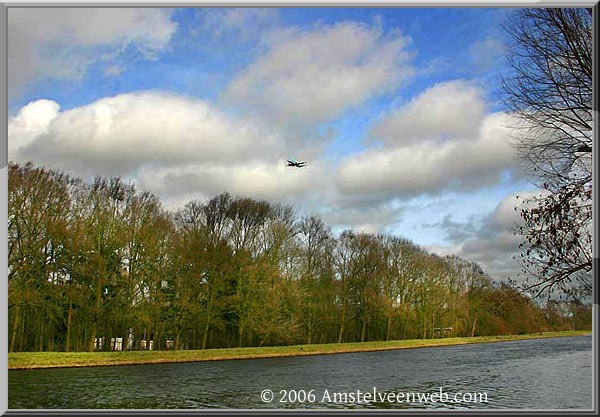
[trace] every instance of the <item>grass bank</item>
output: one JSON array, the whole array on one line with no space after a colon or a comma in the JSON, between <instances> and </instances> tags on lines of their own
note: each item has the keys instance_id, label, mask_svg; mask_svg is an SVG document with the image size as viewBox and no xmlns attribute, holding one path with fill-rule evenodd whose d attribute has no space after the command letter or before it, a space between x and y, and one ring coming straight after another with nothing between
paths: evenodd
<instances>
[{"instance_id":1,"label":"grass bank","mask_svg":"<svg viewBox=\"0 0 600 417\"><path fill-rule=\"evenodd\" d=\"M359 352L455 345L556 337L579 336L592 333L588 331L565 331L536 334L448 338L436 339L381 341L358 343L325 344L217 349L170 351L136 351L114 352L24 352L8 354L8 364L9 370L63 367L103 366L137 364L150 364L174 362L188 362L222 360L265 358Z\"/></svg>"}]
</instances>

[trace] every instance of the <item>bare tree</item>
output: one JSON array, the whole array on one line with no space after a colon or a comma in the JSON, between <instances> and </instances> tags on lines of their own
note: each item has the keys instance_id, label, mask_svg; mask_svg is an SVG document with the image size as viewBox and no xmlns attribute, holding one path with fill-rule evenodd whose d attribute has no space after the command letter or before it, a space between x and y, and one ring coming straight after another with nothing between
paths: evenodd
<instances>
[{"instance_id":1,"label":"bare tree","mask_svg":"<svg viewBox=\"0 0 600 417\"><path fill-rule=\"evenodd\" d=\"M503 80L505 104L522 120L524 129L519 138L518 149L532 170L533 176L546 182L545 188L558 190L565 182L570 182L575 178L588 178L591 174L592 118L592 22L591 9L547 9L535 8L518 10L506 28L513 40L510 50L509 63L514 71L512 76Z\"/></svg>"},{"instance_id":2,"label":"bare tree","mask_svg":"<svg viewBox=\"0 0 600 417\"><path fill-rule=\"evenodd\" d=\"M537 296L558 288L568 293L589 294L591 290L591 198L592 176L591 172L592 144L592 9L574 8L533 8L517 10L506 28L512 39L509 62L514 72L502 82L505 103L521 122L516 147L535 184L549 192L532 199L520 210L524 225L516 232L524 236L522 263L524 271L536 279L525 287Z\"/></svg>"}]
</instances>

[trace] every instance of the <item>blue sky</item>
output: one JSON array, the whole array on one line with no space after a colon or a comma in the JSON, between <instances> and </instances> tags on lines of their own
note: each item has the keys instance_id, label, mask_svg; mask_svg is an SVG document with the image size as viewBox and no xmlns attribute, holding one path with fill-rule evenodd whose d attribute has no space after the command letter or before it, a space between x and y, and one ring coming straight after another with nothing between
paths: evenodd
<instances>
[{"instance_id":1,"label":"blue sky","mask_svg":"<svg viewBox=\"0 0 600 417\"><path fill-rule=\"evenodd\" d=\"M9 9L9 158L17 162L31 161L88 178L94 175L119 175L161 196L167 208L174 209L193 199L207 199L222 191L294 205L300 214L319 215L338 232L344 228L400 234L439 254L456 254L478 262L498 279L515 272L510 256L519 242L512 236L514 196L535 190L527 181L511 146L514 120L499 101L498 80L509 72L505 58L507 37L501 25L510 18L511 8L444 8L116 9ZM308 159L308 167L295 171L284 167L287 156Z\"/></svg>"},{"instance_id":2,"label":"blue sky","mask_svg":"<svg viewBox=\"0 0 600 417\"><path fill-rule=\"evenodd\" d=\"M144 59L135 46L130 44L113 62L93 62L87 67L85 77L81 80L48 78L28 83L18 96L9 99L11 113L36 98L51 96L61 103L61 108L67 109L86 104L103 97L144 89L161 89L213 100L228 80L252 61L256 54L256 39L239 39L239 34L224 34L215 39L207 39L212 33L201 28L203 17L196 8L173 9L171 20L177 24L177 31L173 34L168 47L154 59ZM490 38L504 42L505 35L500 26L511 9L481 8L459 9L411 8L276 8L275 23L265 23L265 27L271 25L309 27L318 24L334 24L341 21L352 21L381 26L384 34L400 31L411 38L415 66L423 69L434 67L431 71L421 74L401 91L401 97L410 97L433 83L460 78L490 77L490 71L482 72L471 55L470 49L474 44ZM117 65L124 71L117 76L104 76L104 68ZM491 62L493 75L501 74L504 62ZM385 106L385 102L396 99L399 94L389 94L382 102L371 104ZM93 53L100 55L111 47L99 44Z\"/></svg>"}]
</instances>

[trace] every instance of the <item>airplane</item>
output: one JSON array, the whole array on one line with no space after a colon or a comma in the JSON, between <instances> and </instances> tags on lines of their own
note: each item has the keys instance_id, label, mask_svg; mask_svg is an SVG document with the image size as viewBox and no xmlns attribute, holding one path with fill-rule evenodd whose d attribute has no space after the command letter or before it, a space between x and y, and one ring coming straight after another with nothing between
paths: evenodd
<instances>
[{"instance_id":1,"label":"airplane","mask_svg":"<svg viewBox=\"0 0 600 417\"><path fill-rule=\"evenodd\" d=\"M288 159L287 162L288 163L287 165L288 167L292 167L301 168L305 166L306 162L304 161L296 161L293 159Z\"/></svg>"}]
</instances>

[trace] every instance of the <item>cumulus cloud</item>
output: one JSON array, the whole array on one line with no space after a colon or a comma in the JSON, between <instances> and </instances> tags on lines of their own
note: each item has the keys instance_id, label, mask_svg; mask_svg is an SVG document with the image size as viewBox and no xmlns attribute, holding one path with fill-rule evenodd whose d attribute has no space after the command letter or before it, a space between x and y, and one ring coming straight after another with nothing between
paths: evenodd
<instances>
[{"instance_id":1,"label":"cumulus cloud","mask_svg":"<svg viewBox=\"0 0 600 417\"><path fill-rule=\"evenodd\" d=\"M402 211L390 203L425 193L434 194L450 189L471 190L497 183L504 170L512 168L512 150L508 143L507 115L498 113L480 117L477 133L467 138L432 138L406 144L388 143L382 148L372 148L342 160L340 168L324 156L322 147L314 145L314 137L288 136L285 129L279 130L256 120L229 116L203 100L157 91L146 91L105 98L81 107L60 112L58 103L48 100L31 102L9 121L10 159L19 162L31 160L37 163L70 171L78 175L121 175L134 179L138 185L173 201L179 201L183 197L209 197L224 191L288 203L321 216L335 227L353 227L367 231L384 231L398 222ZM285 167L285 159L290 156L309 159L309 169L291 170ZM472 92L468 84L457 84ZM413 103L428 103L418 98ZM433 88L423 94L428 97ZM294 155L289 155L289 149L294 149Z\"/></svg>"},{"instance_id":2,"label":"cumulus cloud","mask_svg":"<svg viewBox=\"0 0 600 417\"><path fill-rule=\"evenodd\" d=\"M267 52L237 75L226 88L222 96L225 103L260 114L270 120L285 124L315 125L329 120L344 113L348 109L378 94L392 90L408 79L414 72L410 65L411 54L408 50L409 39L397 33L385 36L380 28L354 22L344 22L333 25L320 25L308 30L289 28L274 30L264 37Z\"/></svg>"},{"instance_id":3,"label":"cumulus cloud","mask_svg":"<svg viewBox=\"0 0 600 417\"><path fill-rule=\"evenodd\" d=\"M10 8L8 12L8 80L9 88L12 93L19 90L25 83L44 78L71 79L79 79L83 77L88 67L95 62L108 61L129 46L133 46L143 57L150 58L158 52L166 48L176 28L176 24L170 18L171 10L144 8Z\"/></svg>"},{"instance_id":4,"label":"cumulus cloud","mask_svg":"<svg viewBox=\"0 0 600 417\"><path fill-rule=\"evenodd\" d=\"M294 203L301 203L300 199L308 192L314 192L314 184L321 182L321 171L317 165L310 170L293 170L286 168L284 159L272 161L256 161L252 163L241 161L230 164L217 164L213 165L199 164L192 164L170 168L144 168L139 172L138 179L140 187L151 189L168 198L176 198L181 195L194 196L194 198L208 198L223 192L229 192L235 195L266 199L272 201Z\"/></svg>"},{"instance_id":5,"label":"cumulus cloud","mask_svg":"<svg viewBox=\"0 0 600 417\"><path fill-rule=\"evenodd\" d=\"M402 145L429 140L438 140L446 138L475 139L481 126L485 108L484 95L480 88L461 80L457 80L437 84L417 96L408 104L385 118L375 125L371 133L372 137L389 145Z\"/></svg>"},{"instance_id":6,"label":"cumulus cloud","mask_svg":"<svg viewBox=\"0 0 600 417\"><path fill-rule=\"evenodd\" d=\"M233 194L287 203L299 208L313 204L331 191L327 168L316 156L309 161L310 169L288 169L285 162L288 137L283 134L242 118L232 119L202 100L162 92L148 91L101 99L88 105L61 112L58 103L50 100L39 100L28 104L9 120L9 159L16 162L30 162L67 171L79 176L103 175L108 176L119 175L131 180L142 189L151 191L164 198L171 209L193 198L208 198L225 191ZM303 149L305 156L316 150L304 148L301 139L295 137L297 149Z\"/></svg>"},{"instance_id":7,"label":"cumulus cloud","mask_svg":"<svg viewBox=\"0 0 600 417\"><path fill-rule=\"evenodd\" d=\"M143 166L174 166L196 163L211 165L232 163L240 160L251 161L271 154L277 157L276 148L281 145L281 140L272 134L242 120L232 120L204 101L161 92L140 92L101 99L88 105L58 113L58 104L48 100L41 100L28 104L17 115L9 120L9 141L12 151L10 157L17 161L30 160L50 166L56 166L84 175L100 174L109 175L125 175L134 173Z\"/></svg>"},{"instance_id":8,"label":"cumulus cloud","mask_svg":"<svg viewBox=\"0 0 600 417\"><path fill-rule=\"evenodd\" d=\"M176 209L192 199L206 199L226 191L235 195L248 196L292 205L301 213L320 215L334 227L351 227L360 230L378 232L397 220L399 212L395 207L352 201L337 193L329 161L322 159L319 149L303 147L302 138L295 137L294 150L310 161L306 169L293 169L286 167L288 140L284 134L245 119L232 119L202 100L156 91L147 91L105 98L82 107L61 111L58 103L50 100L39 100L28 104L9 120L9 159L16 162L32 161L37 164L68 171L78 176L120 175L133 182L141 189L148 190L160 196L168 208Z\"/></svg>"},{"instance_id":9,"label":"cumulus cloud","mask_svg":"<svg viewBox=\"0 0 600 417\"><path fill-rule=\"evenodd\" d=\"M371 137L377 138L377 132L384 132L383 147L371 148L348 157L340 167L338 181L340 189L347 194L361 194L373 197L387 198L415 196L421 194L432 194L447 190L468 191L497 184L508 171L517 178L521 174L514 157L514 150L511 146L514 122L509 114L501 113L482 114L485 104L479 91L462 81L437 85L421 94L411 102L377 123L372 130Z\"/></svg>"},{"instance_id":10,"label":"cumulus cloud","mask_svg":"<svg viewBox=\"0 0 600 417\"><path fill-rule=\"evenodd\" d=\"M27 146L37 137L47 132L48 128L53 120L58 117L60 105L52 100L42 99L30 103L20 109L19 113L15 116L9 119L8 128L8 156L9 160L16 160L19 148Z\"/></svg>"}]
</instances>

